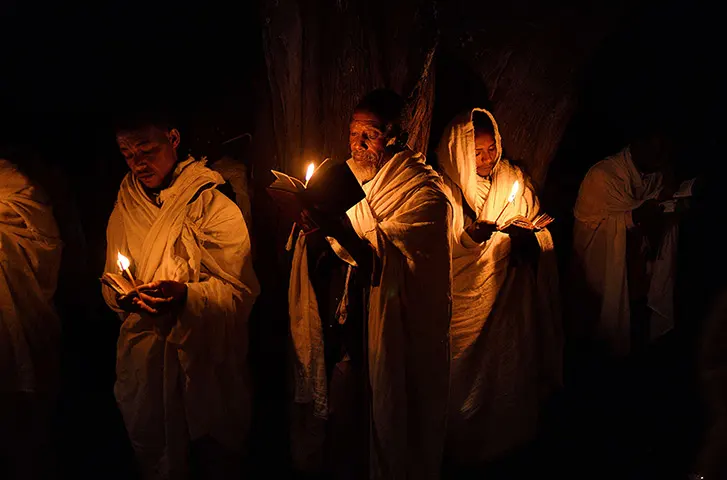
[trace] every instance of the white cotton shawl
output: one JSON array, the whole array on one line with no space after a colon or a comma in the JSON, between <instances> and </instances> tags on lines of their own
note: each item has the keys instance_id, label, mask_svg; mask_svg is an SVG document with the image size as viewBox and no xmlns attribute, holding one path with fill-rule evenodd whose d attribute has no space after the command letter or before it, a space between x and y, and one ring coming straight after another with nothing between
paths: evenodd
<instances>
[{"instance_id":1,"label":"white cotton shawl","mask_svg":"<svg viewBox=\"0 0 727 480\"><path fill-rule=\"evenodd\" d=\"M58 388L58 373L60 334L60 323L52 304L61 260L62 244L50 204L45 194L8 160L0 159L0 392L36 392L51 393Z\"/></svg>"},{"instance_id":2,"label":"white cotton shawl","mask_svg":"<svg viewBox=\"0 0 727 480\"><path fill-rule=\"evenodd\" d=\"M250 239L239 207L214 188L224 179L201 163L191 158L176 165L172 185L161 192L156 202L148 197L139 181L130 172L124 179L107 230L107 271L117 271L116 256L118 251L131 259L135 277L141 281L172 280L188 284L188 296L184 309L177 317L153 317L145 314L120 312L123 322L118 342L116 395L130 438L145 471L155 470L165 477L177 478L186 475L186 453L189 441L208 434L230 449L243 448L249 419L249 390L246 367L247 335L246 320L260 289L251 264ZM106 286L103 293L110 306L118 311L114 293Z\"/></svg>"},{"instance_id":3,"label":"white cotton shawl","mask_svg":"<svg viewBox=\"0 0 727 480\"><path fill-rule=\"evenodd\" d=\"M370 289L368 311L368 360L371 401L370 477L376 479L439 478L443 451L449 368L448 336L451 302L449 221L451 208L442 190L441 179L424 161L424 156L407 150L394 156L364 188L366 198L347 212L356 232L373 246L382 264L380 283ZM320 321L305 262L304 240L298 238L291 276L290 315L296 363L296 402L313 402L318 415L326 414L325 368L323 363ZM294 442L293 449L306 448L305 442Z\"/></svg>"},{"instance_id":4,"label":"white cotton shawl","mask_svg":"<svg viewBox=\"0 0 727 480\"><path fill-rule=\"evenodd\" d=\"M630 349L630 315L626 252L628 220L632 211L640 206L647 200L657 198L662 187L662 178L660 174L641 175L632 161L630 147L598 163L591 168L582 182L574 211L576 221L574 227L574 254L579 269L584 275L588 287L599 296L600 304L596 333L598 338L605 341L611 352L617 355L626 355ZM656 311L667 317L672 316L673 265L677 232L676 225L667 232L652 276L649 294L649 305ZM584 281L579 278L574 281Z\"/></svg>"},{"instance_id":5,"label":"white cotton shawl","mask_svg":"<svg viewBox=\"0 0 727 480\"><path fill-rule=\"evenodd\" d=\"M487 110L475 109L455 118L444 132L438 151L438 157L454 212L452 224L453 246L453 313L451 327L452 359L451 394L447 447L448 454L455 462L470 463L487 461L523 444L534 436L542 401L562 382L562 332L558 296L558 280L552 240L547 229L535 234L542 250L536 272L532 265L511 263L510 237L498 231L484 244L475 243L464 230L472 222L465 217L465 209L469 208L479 220L494 222L502 210L501 223L518 214L532 220L539 213L539 202L528 179L521 170L502 158L501 141L497 123ZM488 113L494 127L498 161L488 180L477 175L472 115L474 111ZM520 189L512 205L506 202L515 181L519 181Z\"/></svg>"}]
</instances>

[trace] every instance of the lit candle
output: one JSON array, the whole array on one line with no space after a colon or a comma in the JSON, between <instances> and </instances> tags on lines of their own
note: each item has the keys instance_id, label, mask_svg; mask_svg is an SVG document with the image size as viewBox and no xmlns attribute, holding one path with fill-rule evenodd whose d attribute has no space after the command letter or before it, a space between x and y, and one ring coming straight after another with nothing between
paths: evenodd
<instances>
[{"instance_id":1,"label":"lit candle","mask_svg":"<svg viewBox=\"0 0 727 480\"><path fill-rule=\"evenodd\" d=\"M513 185L511 191L511 192L508 198L508 203L513 203L516 195L518 193L519 189L519 182L516 180Z\"/></svg>"},{"instance_id":2,"label":"lit candle","mask_svg":"<svg viewBox=\"0 0 727 480\"><path fill-rule=\"evenodd\" d=\"M305 186L307 187L308 182L312 176L315 170L315 166L314 163L310 163L307 168L305 179Z\"/></svg>"},{"instance_id":3,"label":"lit candle","mask_svg":"<svg viewBox=\"0 0 727 480\"><path fill-rule=\"evenodd\" d=\"M130 265L130 260L119 252L118 251L117 256L118 257L117 264L121 270L123 275L124 271L127 274L131 282L134 283L134 278L131 273L129 269Z\"/></svg>"},{"instance_id":4,"label":"lit candle","mask_svg":"<svg viewBox=\"0 0 727 480\"><path fill-rule=\"evenodd\" d=\"M513 203L517 194L519 190L519 182L516 180L513 184L510 194L508 197L507 201L503 207L495 222L496 225L504 212L508 205Z\"/></svg>"}]
</instances>

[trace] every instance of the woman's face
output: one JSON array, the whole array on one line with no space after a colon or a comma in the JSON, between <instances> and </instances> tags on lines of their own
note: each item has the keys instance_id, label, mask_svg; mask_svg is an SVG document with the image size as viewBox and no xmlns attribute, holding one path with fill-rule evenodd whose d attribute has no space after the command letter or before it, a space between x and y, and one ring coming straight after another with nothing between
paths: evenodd
<instances>
[{"instance_id":1,"label":"woman's face","mask_svg":"<svg viewBox=\"0 0 727 480\"><path fill-rule=\"evenodd\" d=\"M495 165L497 158L497 148L495 140L492 134L488 132L477 132L475 135L475 148L477 173L479 176L486 177L490 175Z\"/></svg>"}]
</instances>

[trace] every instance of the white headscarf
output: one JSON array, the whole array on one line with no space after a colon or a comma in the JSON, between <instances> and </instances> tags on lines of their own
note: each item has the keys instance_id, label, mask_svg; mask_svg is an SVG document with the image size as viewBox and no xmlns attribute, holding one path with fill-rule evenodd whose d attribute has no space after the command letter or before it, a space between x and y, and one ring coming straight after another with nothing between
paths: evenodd
<instances>
[{"instance_id":1,"label":"white headscarf","mask_svg":"<svg viewBox=\"0 0 727 480\"><path fill-rule=\"evenodd\" d=\"M492 175L499 165L502 157L502 146L501 137L497 123L489 111L479 108L475 108L454 118L445 131L443 138L448 140L440 143L437 153L440 166L445 174L460 188L467 203L479 218L484 206L484 201L489 193L492 180L483 178L476 174L475 131L473 116L477 111L486 114L492 123L496 148L496 162L492 171Z\"/></svg>"}]
</instances>

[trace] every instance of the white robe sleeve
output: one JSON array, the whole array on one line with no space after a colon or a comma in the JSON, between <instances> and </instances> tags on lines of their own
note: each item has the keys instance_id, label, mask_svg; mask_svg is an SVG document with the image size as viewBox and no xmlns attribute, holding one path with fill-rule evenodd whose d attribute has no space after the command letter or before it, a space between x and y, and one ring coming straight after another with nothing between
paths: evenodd
<instances>
[{"instance_id":1,"label":"white robe sleeve","mask_svg":"<svg viewBox=\"0 0 727 480\"><path fill-rule=\"evenodd\" d=\"M226 334L239 330L239 322L245 322L259 291L259 285L252 266L251 243L246 224L238 207L221 193L214 189L202 193L197 201L191 206L190 217L199 216L196 234L201 256L200 281L187 281L188 295L185 306L167 340L178 345L183 349L204 349L212 347L213 352L222 353L223 349L214 348L224 346ZM195 331L200 331L200 335L195 335Z\"/></svg>"}]
</instances>

